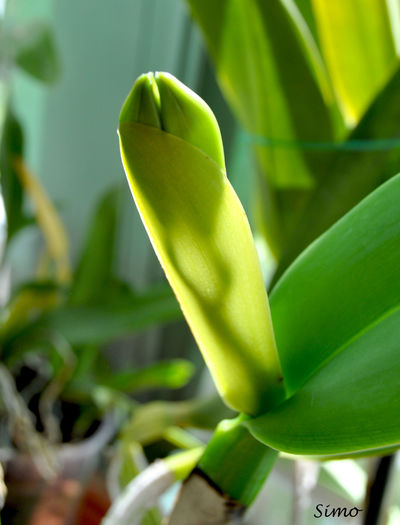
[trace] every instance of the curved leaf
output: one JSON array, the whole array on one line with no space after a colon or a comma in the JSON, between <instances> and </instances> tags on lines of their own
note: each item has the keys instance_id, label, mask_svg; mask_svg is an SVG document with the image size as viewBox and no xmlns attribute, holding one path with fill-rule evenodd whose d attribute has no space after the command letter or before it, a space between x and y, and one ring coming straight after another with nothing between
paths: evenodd
<instances>
[{"instance_id":1,"label":"curved leaf","mask_svg":"<svg viewBox=\"0 0 400 525\"><path fill-rule=\"evenodd\" d=\"M400 304L400 282L398 275L400 264L400 175L397 175L370 195L318 239L296 260L279 281L271 295L271 306L273 323L285 379L290 392L296 390L327 360L347 345L349 341Z\"/></svg>"},{"instance_id":2,"label":"curved leaf","mask_svg":"<svg viewBox=\"0 0 400 525\"><path fill-rule=\"evenodd\" d=\"M36 219L44 237L48 251L55 263L56 269L56 278L61 283L65 283L69 281L71 272L69 260L69 245L67 233L61 218L43 186L40 181L28 168L21 157L15 157L13 164L15 172L18 177L23 188L32 200L35 207L35 213Z\"/></svg>"},{"instance_id":3,"label":"curved leaf","mask_svg":"<svg viewBox=\"0 0 400 525\"><path fill-rule=\"evenodd\" d=\"M271 297L271 311L285 380L291 392L298 391L278 408L248 423L254 435L269 445L292 453L311 454L344 454L400 445L400 281L398 277L400 265L400 175L397 175L368 197L308 248L285 273Z\"/></svg>"},{"instance_id":4,"label":"curved leaf","mask_svg":"<svg viewBox=\"0 0 400 525\"><path fill-rule=\"evenodd\" d=\"M372 99L385 83L392 72L398 59L391 31L390 22L386 2L379 0L336 0L328 2L324 0L312 0L313 9L318 29L323 54L341 107L348 122L352 124L357 123L360 117Z\"/></svg>"},{"instance_id":5,"label":"curved leaf","mask_svg":"<svg viewBox=\"0 0 400 525\"><path fill-rule=\"evenodd\" d=\"M282 396L280 369L270 322L268 302L250 229L243 210L224 172L213 160L191 144L160 129L132 122L119 124L122 156L133 195L156 252L213 376L220 393L231 406L249 413L255 413Z\"/></svg>"},{"instance_id":6,"label":"curved leaf","mask_svg":"<svg viewBox=\"0 0 400 525\"><path fill-rule=\"evenodd\" d=\"M69 300L69 304L81 304L94 303L110 295L110 290L113 285L114 271L115 248L118 222L118 209L121 203L122 188L118 186L107 190L97 206L90 225L83 251L78 264L71 286Z\"/></svg>"},{"instance_id":7,"label":"curved leaf","mask_svg":"<svg viewBox=\"0 0 400 525\"><path fill-rule=\"evenodd\" d=\"M111 341L119 337L139 331L155 324L173 321L181 318L181 313L175 298L167 285L155 286L139 295L135 295L127 291L108 302L101 302L97 304L80 306L68 305L58 308L46 315L34 329L49 329L60 333L73 345L92 343L101 344Z\"/></svg>"},{"instance_id":8,"label":"curved leaf","mask_svg":"<svg viewBox=\"0 0 400 525\"><path fill-rule=\"evenodd\" d=\"M17 65L27 73L38 80L48 84L51 84L58 80L60 72L60 65L57 51L52 31L48 25L42 22L32 22L20 27L14 28L11 35L14 47L14 58Z\"/></svg>"},{"instance_id":9,"label":"curved leaf","mask_svg":"<svg viewBox=\"0 0 400 525\"><path fill-rule=\"evenodd\" d=\"M7 221L7 243L22 228L28 224L29 220L25 215L23 211L23 189L20 181L17 175L14 163L15 159L23 156L23 132L20 124L12 112L9 110L5 120L4 127L1 139L0 154L0 163L1 189Z\"/></svg>"},{"instance_id":10,"label":"curved leaf","mask_svg":"<svg viewBox=\"0 0 400 525\"><path fill-rule=\"evenodd\" d=\"M179 359L161 361L139 369L129 369L118 372L115 372L106 378L100 378L101 384L110 388L129 393L144 389L164 387L167 388L180 388L186 385L193 375L194 371L194 367L190 361Z\"/></svg>"},{"instance_id":11,"label":"curved leaf","mask_svg":"<svg viewBox=\"0 0 400 525\"><path fill-rule=\"evenodd\" d=\"M326 73L311 34L304 35L305 23L293 2L277 0L264 1L256 0L226 0L222 2L205 2L201 0L188 0L194 16L200 24L215 62L220 83L225 94L240 121L247 131L270 138L278 138L288 140L315 140L316 136L329 140L332 136L330 116L316 79L323 79L323 91L327 89ZM298 149L256 147L266 177L275 186L285 188L291 187L310 188L313 183L312 171L308 164L313 162L313 157ZM294 11L297 19L293 19Z\"/></svg>"},{"instance_id":12,"label":"curved leaf","mask_svg":"<svg viewBox=\"0 0 400 525\"><path fill-rule=\"evenodd\" d=\"M400 339L398 331L400 324L400 306L353 340L341 353L318 372L290 399L277 409L249 423L250 429L254 435L270 446L290 453L322 455L344 454L400 445Z\"/></svg>"},{"instance_id":13,"label":"curved leaf","mask_svg":"<svg viewBox=\"0 0 400 525\"><path fill-rule=\"evenodd\" d=\"M397 70L386 86L375 99L362 119L349 137L350 145L332 155L331 161L326 168L326 174L312 193L304 210L294 229L287 247L281 259L273 281L277 281L283 272L304 249L336 221L383 182L397 173L400 169L400 150L398 137L400 133L400 70ZM361 145L360 149L355 148L351 143Z\"/></svg>"},{"instance_id":14,"label":"curved leaf","mask_svg":"<svg viewBox=\"0 0 400 525\"><path fill-rule=\"evenodd\" d=\"M317 47L300 12L292 0L227 0L221 1L187 0L194 17L200 25L214 61L221 88L243 127L252 135L251 139L260 174L256 198L256 216L257 228L264 235L275 258L279 260L293 228L304 205L305 196L323 171L326 156L296 147L298 140L332 140L336 133L334 121L338 112L332 95L327 94L328 83L325 70ZM295 145L291 148L270 143L270 139L287 141Z\"/></svg>"}]
</instances>

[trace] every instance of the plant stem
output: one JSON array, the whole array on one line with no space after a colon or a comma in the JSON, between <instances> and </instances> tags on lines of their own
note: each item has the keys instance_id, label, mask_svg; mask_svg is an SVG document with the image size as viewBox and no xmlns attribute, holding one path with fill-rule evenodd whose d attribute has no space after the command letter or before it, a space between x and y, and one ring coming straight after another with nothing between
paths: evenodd
<instances>
[{"instance_id":1,"label":"plant stem","mask_svg":"<svg viewBox=\"0 0 400 525\"><path fill-rule=\"evenodd\" d=\"M242 424L246 417L242 415L233 420L223 421L219 424L215 433L200 459L198 466L184 483L180 496L170 518L170 524L178 525L190 522L192 525L212 523L228 524L232 518L240 517L259 492L277 457L277 452L263 445L254 439Z\"/></svg>"},{"instance_id":2,"label":"plant stem","mask_svg":"<svg viewBox=\"0 0 400 525\"><path fill-rule=\"evenodd\" d=\"M242 415L232 420L222 421L218 426L216 431L199 462L199 468L225 493L236 500L247 506L253 501L275 462L277 455L277 451L270 449L256 440L252 436L242 424L247 418Z\"/></svg>"},{"instance_id":3,"label":"plant stem","mask_svg":"<svg viewBox=\"0 0 400 525\"><path fill-rule=\"evenodd\" d=\"M363 525L378 525L379 517L386 489L389 481L390 475L394 462L395 454L381 457L377 461L376 466L369 480L367 493L365 501L365 508L366 508Z\"/></svg>"}]
</instances>

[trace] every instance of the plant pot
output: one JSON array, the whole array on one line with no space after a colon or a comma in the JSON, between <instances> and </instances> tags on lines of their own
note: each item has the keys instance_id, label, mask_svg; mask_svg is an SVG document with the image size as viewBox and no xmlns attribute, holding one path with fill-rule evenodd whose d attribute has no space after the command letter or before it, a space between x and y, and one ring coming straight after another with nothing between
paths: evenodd
<instances>
[{"instance_id":1,"label":"plant pot","mask_svg":"<svg viewBox=\"0 0 400 525\"><path fill-rule=\"evenodd\" d=\"M55 452L56 462L58 466L56 475L49 479L45 477L38 467L38 462L25 454L10 452L6 458L1 458L5 467L5 480L8 491L5 506L1 514L4 523L12 525L96 525L100 523L110 504L103 476L100 476L102 451L115 433L115 424L112 417L108 417L91 437L78 444L64 444L59 446Z\"/></svg>"}]
</instances>

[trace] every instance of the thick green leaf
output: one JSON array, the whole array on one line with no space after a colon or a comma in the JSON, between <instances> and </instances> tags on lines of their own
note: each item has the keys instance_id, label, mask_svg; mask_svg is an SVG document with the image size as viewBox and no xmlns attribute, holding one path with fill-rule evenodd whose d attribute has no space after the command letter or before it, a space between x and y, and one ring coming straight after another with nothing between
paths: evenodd
<instances>
[{"instance_id":1,"label":"thick green leaf","mask_svg":"<svg viewBox=\"0 0 400 525\"><path fill-rule=\"evenodd\" d=\"M275 281L302 250L355 205L384 181L400 171L400 70L398 70L384 89L376 98L359 124L350 135L348 146L344 145L343 149L336 152L327 167L325 176L310 196L307 206L292 235L287 248L282 257L275 277Z\"/></svg>"},{"instance_id":2,"label":"thick green leaf","mask_svg":"<svg viewBox=\"0 0 400 525\"><path fill-rule=\"evenodd\" d=\"M21 183L16 173L14 162L23 155L23 136L22 129L18 121L10 111L6 118L2 139L0 153L0 162L1 188L7 220L7 240L9 241L17 231L29 223L29 221L23 212L23 191Z\"/></svg>"},{"instance_id":3,"label":"thick green leaf","mask_svg":"<svg viewBox=\"0 0 400 525\"><path fill-rule=\"evenodd\" d=\"M190 361L179 359L163 361L153 364L141 369L130 369L119 372L114 372L108 378L98 379L101 384L110 388L129 393L139 390L159 387L174 388L180 388L187 384L194 372L194 367Z\"/></svg>"},{"instance_id":4,"label":"thick green leaf","mask_svg":"<svg viewBox=\"0 0 400 525\"><path fill-rule=\"evenodd\" d=\"M315 45L310 46L313 37L305 38L291 15L280 0L265 2L258 0L226 0L222 2L205 2L201 0L188 0L194 16L200 24L215 62L220 84L241 123L249 132L271 138L282 138L288 140L313 140L317 137L328 139L332 137L329 113L311 69L309 56L315 57L311 62L319 65L318 76L325 78L322 63ZM256 148L266 175L274 185L282 187L311 187L313 178L308 163L307 154L295 148L290 151L284 148ZM299 19L303 20L298 12Z\"/></svg>"},{"instance_id":5,"label":"thick green leaf","mask_svg":"<svg viewBox=\"0 0 400 525\"><path fill-rule=\"evenodd\" d=\"M158 362L142 368L128 369L121 371L112 371L103 359L99 349L95 345L76 350L77 366L63 394L67 399L77 402L90 402L94 400L100 401L103 407L112 403L118 403L122 407L132 403L131 399L123 394L130 394L140 391L158 388L167 388L174 389L184 387L191 378L194 372L194 366L187 360L177 359Z\"/></svg>"},{"instance_id":6,"label":"thick green leaf","mask_svg":"<svg viewBox=\"0 0 400 525\"><path fill-rule=\"evenodd\" d=\"M49 26L41 22L33 22L24 26L14 28L11 35L14 52L14 59L17 65L23 70L38 80L49 84L53 83L58 79L60 72L60 65L52 31Z\"/></svg>"},{"instance_id":7,"label":"thick green leaf","mask_svg":"<svg viewBox=\"0 0 400 525\"><path fill-rule=\"evenodd\" d=\"M371 101L377 93L383 86L394 69L397 59L386 2L382 0L336 0L327 2L326 0L312 0L313 10L317 24L322 50L335 90L348 124L356 124Z\"/></svg>"},{"instance_id":8,"label":"thick green leaf","mask_svg":"<svg viewBox=\"0 0 400 525\"><path fill-rule=\"evenodd\" d=\"M120 203L121 191L119 186L108 191L101 200L94 214L82 254L76 270L71 288L69 302L75 304L93 303L110 293L110 288L113 284L113 268L115 252L116 231L118 218L118 207Z\"/></svg>"},{"instance_id":9,"label":"thick green leaf","mask_svg":"<svg viewBox=\"0 0 400 525\"><path fill-rule=\"evenodd\" d=\"M10 313L6 312L0 332L3 353L8 356L24 348L30 348L36 342L46 338L46 334L54 334L63 338L72 346L81 345L94 345L107 343L119 337L145 329L155 324L173 321L181 318L181 311L169 287L164 284L160 286L155 286L140 295L128 294L119 295L115 300L94 305L80 306L58 305L61 297L58 289L44 286L22 290L10 307Z\"/></svg>"},{"instance_id":10,"label":"thick green leaf","mask_svg":"<svg viewBox=\"0 0 400 525\"><path fill-rule=\"evenodd\" d=\"M132 295L126 295L108 303L86 306L65 306L54 311L44 318L35 329L48 328L60 333L73 345L92 343L98 344L108 342L118 337L139 331L158 323L171 321L181 318L180 308L168 286L155 287L155 288L137 296Z\"/></svg>"},{"instance_id":11,"label":"thick green leaf","mask_svg":"<svg viewBox=\"0 0 400 525\"><path fill-rule=\"evenodd\" d=\"M400 320L400 310L395 310L367 331L365 335L359 336L315 375L311 380L290 399L277 409L249 423L249 428L254 435L270 446L290 453L319 455L348 454L353 452L386 447L400 446L400 384L399 380L400 368L400 345L398 331Z\"/></svg>"},{"instance_id":12,"label":"thick green leaf","mask_svg":"<svg viewBox=\"0 0 400 525\"><path fill-rule=\"evenodd\" d=\"M280 369L270 324L268 302L250 229L243 210L224 172L216 162L190 143L157 128L136 123L122 122L120 126L121 151L126 172L136 203L153 245L221 394L231 406L249 413L255 413L281 396Z\"/></svg>"},{"instance_id":13,"label":"thick green leaf","mask_svg":"<svg viewBox=\"0 0 400 525\"><path fill-rule=\"evenodd\" d=\"M400 265L400 174L369 196L307 249L288 270L277 285L271 297L271 308L277 342L286 384L293 396L276 409L248 423L254 435L270 446L293 453L310 454L345 454L398 445L400 441L400 282L398 277Z\"/></svg>"},{"instance_id":14,"label":"thick green leaf","mask_svg":"<svg viewBox=\"0 0 400 525\"><path fill-rule=\"evenodd\" d=\"M257 203L256 225L265 237L272 252L278 260L303 206L307 192L324 171L322 167L326 162L327 155L303 150L296 146L298 140L332 140L336 133L332 122L337 112L333 97L329 95L324 67L315 42L303 18L292 0L226 0L222 2L195 0L187 0L192 10L194 18L199 22L215 64L221 88L243 127L252 135L251 139L257 160L259 175L259 186L256 193ZM280 139L290 142L295 147L288 148L279 144Z\"/></svg>"},{"instance_id":15,"label":"thick green leaf","mask_svg":"<svg viewBox=\"0 0 400 525\"><path fill-rule=\"evenodd\" d=\"M271 307L275 333L287 385L292 392L304 383L313 372L357 334L397 305L400 299L400 283L397 274L400 263L400 208L396 200L400 194L400 176L397 175L370 195L309 247L287 271L278 283L271 295Z\"/></svg>"}]
</instances>

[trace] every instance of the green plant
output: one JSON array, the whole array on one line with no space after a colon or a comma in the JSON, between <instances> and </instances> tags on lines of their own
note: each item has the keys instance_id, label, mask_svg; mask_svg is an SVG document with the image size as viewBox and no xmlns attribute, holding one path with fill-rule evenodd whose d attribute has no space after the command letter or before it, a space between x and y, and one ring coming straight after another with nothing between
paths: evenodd
<instances>
[{"instance_id":1,"label":"green plant","mask_svg":"<svg viewBox=\"0 0 400 525\"><path fill-rule=\"evenodd\" d=\"M268 397L282 397L281 374L271 327L268 323L269 312L260 269L250 230L239 202L225 175L222 144L215 118L207 106L198 98L194 104L192 93L166 74L158 74L155 81L151 75L140 77L121 112L120 125L121 150L130 180L131 187L159 258L203 353L221 394L233 408L253 413L259 412L263 393L270 390ZM173 169L177 180L176 186L171 186L169 178L157 176L167 164ZM154 157L154 163L135 164L150 156ZM156 115L159 119L148 119L149 109ZM230 371L224 369L227 358L230 362ZM253 339L245 336L246 331L253 333ZM241 282L246 272L246 288ZM241 385L240 396L237 390L237 384Z\"/></svg>"},{"instance_id":2,"label":"green plant","mask_svg":"<svg viewBox=\"0 0 400 525\"><path fill-rule=\"evenodd\" d=\"M400 174L370 195L307 248L283 275L272 291L270 300L272 321L262 303L256 298L264 294L264 287L258 276L246 219L226 178L217 125L209 109L194 93L166 73L139 77L121 112L119 134L123 162L135 201L157 254L215 379L218 389L227 402L243 413L234 420L221 422L187 482L170 523L187 523L189 511L193 523L205 523L194 515L190 493L198 491L198 512L207 507L215 519L228 520L226 502L233 513L239 513L252 502L272 467L279 451L323 457L357 456L392 451L400 445L399 394L398 310L400 293L397 277L400 260L400 214L397 204L400 194ZM212 488L203 480L211 480L222 495L210 506ZM240 278L231 278L240 267ZM228 374L232 361L235 375ZM260 377L265 369L273 372Z\"/></svg>"},{"instance_id":3,"label":"green plant","mask_svg":"<svg viewBox=\"0 0 400 525\"><path fill-rule=\"evenodd\" d=\"M254 224L258 233L264 236L277 263L273 284L308 245L375 188L400 170L398 140L399 74L397 17L394 4L378 0L370 0L366 10L363 2L305 0L224 0L220 1L186 0L194 19L199 24L215 68L220 87L239 123L246 141L254 154L256 179L253 201Z\"/></svg>"},{"instance_id":4,"label":"green plant","mask_svg":"<svg viewBox=\"0 0 400 525\"><path fill-rule=\"evenodd\" d=\"M19 452L28 453L44 476L54 476L59 466L56 455L63 442L86 438L103 419L109 421L110 412L115 416L113 432L117 432L130 418L140 418L146 405L134 401L136 394L153 388L178 389L186 385L194 373L194 365L183 359L169 359L139 367L132 365L117 372L101 351L104 345L153 325L179 319L181 314L173 294L164 283L157 283L140 292L118 278L115 266L119 220L121 191L120 187L110 187L99 200L88 228L86 238L76 264L72 265L68 236L60 215L41 182L27 165L24 148L24 129L13 110L12 96L2 102L1 113L5 118L1 125L0 161L2 197L6 216L6 229L0 264L0 276L3 284L11 248L20 234L29 228L37 231L40 242L39 257L31 260L30 281L11 285L10 294L0 308L0 408L1 452L13 458ZM57 81L60 66L52 34L48 26L41 24L10 27L2 33L2 68L17 66L43 84ZM166 442L184 441L185 436L173 434L177 424L184 426L193 422L198 406L188 403L159 433ZM168 408L174 412L176 403L171 402ZM1 476L0 491L3 497L3 485ZM218 406L212 405L211 410L218 412Z\"/></svg>"}]
</instances>

